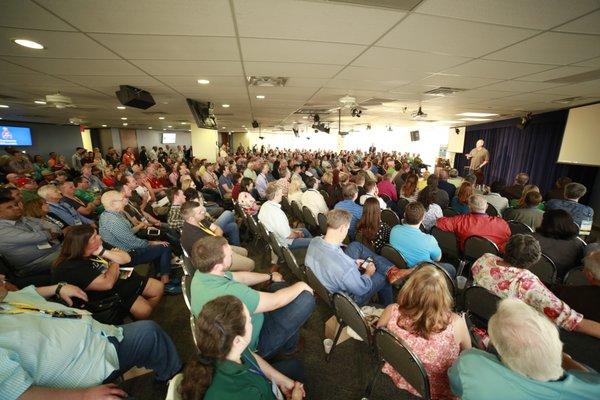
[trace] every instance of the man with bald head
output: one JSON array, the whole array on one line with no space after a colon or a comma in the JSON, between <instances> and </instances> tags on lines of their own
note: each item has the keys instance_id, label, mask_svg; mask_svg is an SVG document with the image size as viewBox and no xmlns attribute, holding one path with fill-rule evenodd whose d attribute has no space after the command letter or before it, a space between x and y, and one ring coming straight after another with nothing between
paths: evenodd
<instances>
[{"instance_id":1,"label":"man with bald head","mask_svg":"<svg viewBox=\"0 0 600 400\"><path fill-rule=\"evenodd\" d=\"M477 184L483 184L484 180L484 168L489 162L489 153L487 149L483 147L484 143L483 139L479 139L476 143L476 147L470 151L471 152L465 156L470 160L470 164L469 168L471 173L477 177Z\"/></svg>"}]
</instances>

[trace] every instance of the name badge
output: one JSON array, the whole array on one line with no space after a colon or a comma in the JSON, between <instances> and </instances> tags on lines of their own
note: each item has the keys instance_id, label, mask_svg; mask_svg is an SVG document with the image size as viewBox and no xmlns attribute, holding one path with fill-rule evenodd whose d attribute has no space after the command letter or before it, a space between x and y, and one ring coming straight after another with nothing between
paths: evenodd
<instances>
[{"instance_id":1,"label":"name badge","mask_svg":"<svg viewBox=\"0 0 600 400\"><path fill-rule=\"evenodd\" d=\"M51 249L52 247L49 243L45 243L43 244L37 245L37 247L40 251L41 250Z\"/></svg>"}]
</instances>

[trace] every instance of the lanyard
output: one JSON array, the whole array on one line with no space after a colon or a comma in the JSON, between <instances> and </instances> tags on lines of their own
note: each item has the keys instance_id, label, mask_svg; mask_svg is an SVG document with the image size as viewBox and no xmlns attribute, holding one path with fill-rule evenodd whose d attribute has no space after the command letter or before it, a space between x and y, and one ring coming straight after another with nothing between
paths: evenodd
<instances>
[{"instance_id":1,"label":"lanyard","mask_svg":"<svg viewBox=\"0 0 600 400\"><path fill-rule=\"evenodd\" d=\"M199 226L201 230L202 230L209 235L214 236L216 236L214 232L209 229L205 227L204 227L202 223L199 223Z\"/></svg>"},{"instance_id":2,"label":"lanyard","mask_svg":"<svg viewBox=\"0 0 600 400\"><path fill-rule=\"evenodd\" d=\"M284 400L284 397L281 391L274 381L272 381L267 377L259 366L253 362L251 358L243 354L243 358L250 366L249 370L250 372L260 376L270 383L272 391L277 400Z\"/></svg>"},{"instance_id":3,"label":"lanyard","mask_svg":"<svg viewBox=\"0 0 600 400\"><path fill-rule=\"evenodd\" d=\"M82 315L73 310L52 310L40 309L24 303L10 302L0 302L0 314L17 314L32 313L37 314L37 313L49 315L56 318L64 318L81 319ZM10 306L9 310L2 305L6 305Z\"/></svg>"}]
</instances>

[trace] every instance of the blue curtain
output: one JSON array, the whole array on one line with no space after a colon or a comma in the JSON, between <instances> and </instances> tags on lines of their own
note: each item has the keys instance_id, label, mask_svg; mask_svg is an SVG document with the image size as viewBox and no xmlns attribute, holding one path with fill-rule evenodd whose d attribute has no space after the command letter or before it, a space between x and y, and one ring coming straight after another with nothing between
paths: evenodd
<instances>
[{"instance_id":1,"label":"blue curtain","mask_svg":"<svg viewBox=\"0 0 600 400\"><path fill-rule=\"evenodd\" d=\"M487 184L497 180L510 184L519 172L527 172L530 177L530 182L539 186L543 194L552 187L557 179L562 176L570 176L574 181L584 184L588 190L588 194L592 192L592 188L599 168L557 163L565 126L569 110L561 110L533 116L525 130L517 127L518 119L507 120L484 124L469 126L466 130L463 154L457 154L455 160L455 166L461 174L468 162L464 154L469 152L474 147L477 140L482 138L485 142L485 147L490 151L490 162L485 173L485 180ZM587 203L589 195L585 196L580 202Z\"/></svg>"}]
</instances>

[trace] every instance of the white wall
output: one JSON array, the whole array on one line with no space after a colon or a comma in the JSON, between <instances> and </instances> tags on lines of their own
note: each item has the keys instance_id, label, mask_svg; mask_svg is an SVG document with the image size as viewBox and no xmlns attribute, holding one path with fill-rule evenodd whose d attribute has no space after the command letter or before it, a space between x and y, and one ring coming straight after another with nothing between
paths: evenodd
<instances>
[{"instance_id":1,"label":"white wall","mask_svg":"<svg viewBox=\"0 0 600 400\"><path fill-rule=\"evenodd\" d=\"M191 140L191 144L193 147L193 156L199 159L206 159L210 162L215 162L218 151L218 134L217 130L198 128L192 125Z\"/></svg>"},{"instance_id":2,"label":"white wall","mask_svg":"<svg viewBox=\"0 0 600 400\"><path fill-rule=\"evenodd\" d=\"M161 147L165 147L162 143L162 130L136 130L137 141L139 147L146 146L146 148L150 148L154 146ZM188 146L188 147L192 145L191 132L184 132L176 131L176 141L175 146L180 145L184 145Z\"/></svg>"}]
</instances>

